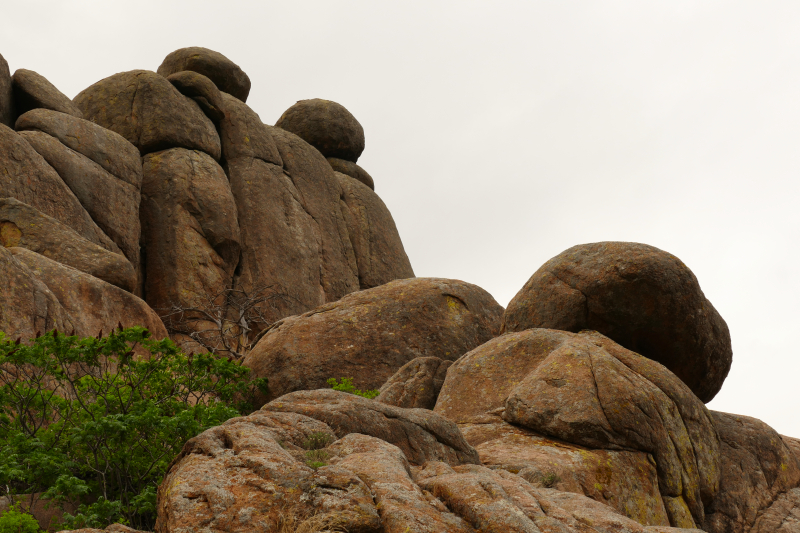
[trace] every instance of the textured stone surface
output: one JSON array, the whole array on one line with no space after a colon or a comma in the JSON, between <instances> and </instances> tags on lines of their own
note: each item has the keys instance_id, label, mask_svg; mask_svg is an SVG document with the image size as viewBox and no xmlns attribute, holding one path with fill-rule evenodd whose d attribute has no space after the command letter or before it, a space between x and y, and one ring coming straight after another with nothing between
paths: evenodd
<instances>
[{"instance_id":1,"label":"textured stone surface","mask_svg":"<svg viewBox=\"0 0 800 533\"><path fill-rule=\"evenodd\" d=\"M0 330L13 340L20 338L24 341L31 339L38 333L44 333L55 328L69 332L73 327L71 318L56 297L42 281L23 263L17 260L10 250L0 245L0 276L3 280L3 289L0 293Z\"/></svg>"},{"instance_id":2,"label":"textured stone surface","mask_svg":"<svg viewBox=\"0 0 800 533\"><path fill-rule=\"evenodd\" d=\"M459 426L467 441L477 449L482 465L502 469L518 475L536 487L549 488L583 495L613 508L618 512L642 524L649 525L670 525L659 489L656 467L649 455L643 452L592 449L548 438L530 430L501 421L492 423L464 424Z\"/></svg>"},{"instance_id":3,"label":"textured stone surface","mask_svg":"<svg viewBox=\"0 0 800 533\"><path fill-rule=\"evenodd\" d=\"M85 239L55 219L44 214L32 207L13 198L0 198L0 244L5 247L22 247L96 277L130 292L134 290L136 283L136 273L130 262L121 254L113 253Z\"/></svg>"},{"instance_id":4,"label":"textured stone surface","mask_svg":"<svg viewBox=\"0 0 800 533\"><path fill-rule=\"evenodd\" d=\"M78 108L67 96L62 93L43 76L33 71L25 69L17 69L12 77L15 111L20 115L32 109L41 108L53 110L82 118L82 113Z\"/></svg>"},{"instance_id":5,"label":"textured stone surface","mask_svg":"<svg viewBox=\"0 0 800 533\"><path fill-rule=\"evenodd\" d=\"M795 488L779 496L771 506L759 516L749 533L800 533L800 488Z\"/></svg>"},{"instance_id":6,"label":"textured stone surface","mask_svg":"<svg viewBox=\"0 0 800 533\"><path fill-rule=\"evenodd\" d=\"M660 364L628 350L595 332L576 334L555 330L534 329L500 336L470 352L451 366L434 410L460 423L479 422L500 414L506 421L564 441L591 448L636 450L653 455L656 462L661 496L672 526L689 527L704 523L704 504L712 500L719 487L720 465L718 436L705 407L680 380Z\"/></svg>"},{"instance_id":7,"label":"textured stone surface","mask_svg":"<svg viewBox=\"0 0 800 533\"><path fill-rule=\"evenodd\" d=\"M243 102L247 100L251 85L249 78L240 67L220 53L201 47L189 47L176 50L168 55L157 70L158 74L166 77L181 71L193 71L208 77L220 90L230 94Z\"/></svg>"},{"instance_id":8,"label":"textured stone surface","mask_svg":"<svg viewBox=\"0 0 800 533\"><path fill-rule=\"evenodd\" d=\"M414 273L391 214L379 196L366 186L339 172L334 172L343 191L340 200L340 209L346 224L356 261L360 288L366 289L378 286L394 279L414 278Z\"/></svg>"},{"instance_id":9,"label":"textured stone surface","mask_svg":"<svg viewBox=\"0 0 800 533\"><path fill-rule=\"evenodd\" d=\"M13 100L13 90L10 72L8 64L0 53L0 124L10 127L13 127L15 115Z\"/></svg>"},{"instance_id":10,"label":"textured stone surface","mask_svg":"<svg viewBox=\"0 0 800 533\"><path fill-rule=\"evenodd\" d=\"M56 170L61 178L72 191L95 222L103 231L119 248L138 272L140 258L140 224L139 217L140 195L139 188L115 177L95 162L62 144L58 139L40 131L24 131L19 134Z\"/></svg>"},{"instance_id":11,"label":"textured stone surface","mask_svg":"<svg viewBox=\"0 0 800 533\"><path fill-rule=\"evenodd\" d=\"M173 306L203 308L210 298L230 288L240 252L237 212L227 177L220 166L208 154L177 148L146 155L143 159L144 176L141 215L146 262L145 300L162 315Z\"/></svg>"},{"instance_id":12,"label":"textured stone surface","mask_svg":"<svg viewBox=\"0 0 800 533\"><path fill-rule=\"evenodd\" d=\"M244 359L243 364L252 369L254 376L269 377L270 399L292 391L325 388L329 378L353 377L355 386L361 389L377 389L404 364L417 357L432 356L451 361L490 339L498 332L502 309L488 293L476 286L460 281L435 278L422 278L394 281L372 289L357 292L298 316L289 317L273 325Z\"/></svg>"},{"instance_id":13,"label":"textured stone surface","mask_svg":"<svg viewBox=\"0 0 800 533\"><path fill-rule=\"evenodd\" d=\"M300 100L284 112L277 122L275 126L297 135L320 151L324 156L341 159L355 163L365 148L365 139L363 127L345 107L335 102L321 99Z\"/></svg>"},{"instance_id":14,"label":"textured stone surface","mask_svg":"<svg viewBox=\"0 0 800 533\"><path fill-rule=\"evenodd\" d=\"M220 133L223 155L226 161L230 162L238 158L256 158L282 167L283 162L274 139L271 133L272 129L263 124L259 116L251 108L241 101L224 92L221 95L224 112L224 117L220 124Z\"/></svg>"},{"instance_id":15,"label":"textured stone surface","mask_svg":"<svg viewBox=\"0 0 800 533\"><path fill-rule=\"evenodd\" d=\"M649 245L621 242L602 242L575 246L563 252L543 265L509 303L504 319L504 331L520 331L531 328L549 328L576 332L586 329L596 330L625 347L663 364L684 381L701 400L709 402L720 389L730 368L732 357L730 335L725 322L704 295L694 274L677 257Z\"/></svg>"},{"instance_id":16,"label":"textured stone surface","mask_svg":"<svg viewBox=\"0 0 800 533\"><path fill-rule=\"evenodd\" d=\"M720 435L721 467L720 490L708 507L704 530L710 533L742 533L750 531L758 516L773 504L779 495L800 485L800 465L797 458L777 432L759 420L744 416L711 411L714 424Z\"/></svg>"},{"instance_id":17,"label":"textured stone surface","mask_svg":"<svg viewBox=\"0 0 800 533\"><path fill-rule=\"evenodd\" d=\"M35 109L22 115L17 119L15 128L19 131L37 130L57 138L62 144L87 157L121 180L133 186L138 190L141 186L142 176L141 159L138 149L117 133L92 122L62 113L44 109Z\"/></svg>"},{"instance_id":18,"label":"textured stone surface","mask_svg":"<svg viewBox=\"0 0 800 533\"><path fill-rule=\"evenodd\" d=\"M169 81L153 72L144 70L136 70L116 74L97 82L77 95L73 101L82 111L85 118L119 134L137 147L142 155L153 152L176 147L201 150L218 160L221 154L220 140L213 123L203 112L195 101L182 95Z\"/></svg>"},{"instance_id":19,"label":"textured stone surface","mask_svg":"<svg viewBox=\"0 0 800 533\"><path fill-rule=\"evenodd\" d=\"M146 303L132 294L108 283L23 248L16 247L9 249L17 260L26 266L50 289L69 316L76 335L81 336L96 336L100 330L107 334L121 323L124 327L139 325L147 328L155 340L167 337L166 329L160 319Z\"/></svg>"},{"instance_id":20,"label":"textured stone surface","mask_svg":"<svg viewBox=\"0 0 800 533\"><path fill-rule=\"evenodd\" d=\"M353 178L374 190L375 188L373 179L365 170L355 163L346 160L330 157L327 158L327 159L334 171L344 174Z\"/></svg>"},{"instance_id":21,"label":"textured stone surface","mask_svg":"<svg viewBox=\"0 0 800 533\"><path fill-rule=\"evenodd\" d=\"M74 194L57 173L33 148L24 138L7 127L0 125L0 197L13 197L56 219L74 230L83 237L111 251L119 251L118 247L94 222Z\"/></svg>"},{"instance_id":22,"label":"textured stone surface","mask_svg":"<svg viewBox=\"0 0 800 533\"><path fill-rule=\"evenodd\" d=\"M375 399L380 402L399 407L433 409L440 390L445 378L447 370L452 362L435 357L420 357L412 360L401 367L380 389L380 393Z\"/></svg>"},{"instance_id":23,"label":"textured stone surface","mask_svg":"<svg viewBox=\"0 0 800 533\"><path fill-rule=\"evenodd\" d=\"M224 107L220 91L214 83L207 77L199 73L191 71L181 71L167 76L168 81L182 94L193 99L211 120L217 123L224 117Z\"/></svg>"}]
</instances>

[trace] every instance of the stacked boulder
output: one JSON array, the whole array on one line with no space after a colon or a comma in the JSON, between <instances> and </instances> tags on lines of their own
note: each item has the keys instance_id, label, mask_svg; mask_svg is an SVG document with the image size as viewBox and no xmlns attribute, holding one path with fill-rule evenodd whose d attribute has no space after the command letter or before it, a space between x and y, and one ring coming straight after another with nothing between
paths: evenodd
<instances>
[{"instance_id":1,"label":"stacked boulder","mask_svg":"<svg viewBox=\"0 0 800 533\"><path fill-rule=\"evenodd\" d=\"M257 323L242 324L244 338L251 341L264 326L287 316L302 313L356 291L414 275L389 211L372 189L337 171L312 144L321 135L342 140L341 129L360 132L343 140L353 145L338 148L354 161L364 148L363 128L341 105L330 103L342 112L320 124L318 108L305 109L306 119L317 125L317 138L266 125L246 103L251 81L241 68L220 53L193 46L170 53L156 72L141 70L119 73L95 83L70 100L39 74L21 68L11 76L6 62L0 56L0 140L0 220L4 254L11 253L4 264L25 282L35 313L18 305L21 294L5 292L0 331L26 338L65 321L56 317L70 315L69 323L81 323L80 313L116 315L112 326L144 324L163 336L165 329L158 316L167 317L177 310L195 318L189 329L204 329L209 324L197 319L213 307L219 319L233 316L226 307L229 295L264 295ZM34 271L46 259L88 275L106 291L122 290L126 296L78 302L86 296L73 297L65 315L54 310L61 297L35 297ZM77 286L57 289L74 295ZM78 335L91 333L76 326ZM127 302L117 309L113 301Z\"/></svg>"}]
</instances>

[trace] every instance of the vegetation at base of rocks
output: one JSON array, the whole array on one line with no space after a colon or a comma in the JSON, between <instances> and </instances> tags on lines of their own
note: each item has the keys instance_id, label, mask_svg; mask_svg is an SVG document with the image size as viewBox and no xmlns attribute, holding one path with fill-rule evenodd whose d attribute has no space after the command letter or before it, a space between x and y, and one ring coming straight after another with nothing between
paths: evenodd
<instances>
[{"instance_id":1,"label":"vegetation at base of rocks","mask_svg":"<svg viewBox=\"0 0 800 533\"><path fill-rule=\"evenodd\" d=\"M41 533L38 521L31 515L21 510L18 501L0 515L0 533Z\"/></svg>"},{"instance_id":2,"label":"vegetation at base of rocks","mask_svg":"<svg viewBox=\"0 0 800 533\"><path fill-rule=\"evenodd\" d=\"M315 514L308 516L304 514L302 509L296 508L292 509L286 509L278 516L277 533L329 533L344 532L347 530L343 527L344 521L334 513L325 515Z\"/></svg>"},{"instance_id":3,"label":"vegetation at base of rocks","mask_svg":"<svg viewBox=\"0 0 800 533\"><path fill-rule=\"evenodd\" d=\"M327 461L329 459L329 455L326 451L317 449L318 450L309 450L305 452L306 460L306 465L315 470L319 468L328 464Z\"/></svg>"},{"instance_id":4,"label":"vegetation at base of rocks","mask_svg":"<svg viewBox=\"0 0 800 533\"><path fill-rule=\"evenodd\" d=\"M328 446L334 439L330 434L323 432L312 432L309 436L304 442L304 448L307 450L319 450Z\"/></svg>"},{"instance_id":5,"label":"vegetation at base of rocks","mask_svg":"<svg viewBox=\"0 0 800 533\"><path fill-rule=\"evenodd\" d=\"M362 391L363 390L356 389L352 382L353 378L341 378L341 380L337 380L336 378L331 378L326 381L331 387L334 390L340 391L356 395L370 399L376 398L379 394L379 391L374 389Z\"/></svg>"},{"instance_id":6,"label":"vegetation at base of rocks","mask_svg":"<svg viewBox=\"0 0 800 533\"><path fill-rule=\"evenodd\" d=\"M543 475L540 481L543 487L550 488L554 486L561 481L560 477L557 473L553 472L548 473Z\"/></svg>"},{"instance_id":7,"label":"vegetation at base of rocks","mask_svg":"<svg viewBox=\"0 0 800 533\"><path fill-rule=\"evenodd\" d=\"M139 529L151 530L156 520L156 490L169 464L189 438L234 416L251 412L250 397L266 390L266 380L248 380L249 369L207 353L185 355L169 340L150 340L148 331L140 327L120 329L104 337L79 338L54 331L31 341L31 346L12 341L0 333L0 484L11 494L43 493L53 506L66 502L80 504L75 515L65 514L64 528L104 527L117 521Z\"/></svg>"}]
</instances>

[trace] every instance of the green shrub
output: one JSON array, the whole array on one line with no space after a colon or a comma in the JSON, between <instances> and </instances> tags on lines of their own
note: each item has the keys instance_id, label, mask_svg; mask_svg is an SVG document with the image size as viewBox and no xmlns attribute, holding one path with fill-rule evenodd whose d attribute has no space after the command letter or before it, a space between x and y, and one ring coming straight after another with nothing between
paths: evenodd
<instances>
[{"instance_id":1,"label":"green shrub","mask_svg":"<svg viewBox=\"0 0 800 533\"><path fill-rule=\"evenodd\" d=\"M328 452L318 449L310 450L305 453L306 457L306 465L315 470L322 466L326 466L329 458Z\"/></svg>"},{"instance_id":2,"label":"green shrub","mask_svg":"<svg viewBox=\"0 0 800 533\"><path fill-rule=\"evenodd\" d=\"M370 399L376 398L379 394L379 390L367 390L363 391L356 389L352 382L353 378L341 378L340 382L335 378L331 378L326 381L331 387L334 390L340 391L364 397Z\"/></svg>"},{"instance_id":3,"label":"green shrub","mask_svg":"<svg viewBox=\"0 0 800 533\"><path fill-rule=\"evenodd\" d=\"M18 501L4 512L0 517L0 533L41 533L38 521L31 515L20 510Z\"/></svg>"},{"instance_id":4,"label":"green shrub","mask_svg":"<svg viewBox=\"0 0 800 533\"><path fill-rule=\"evenodd\" d=\"M55 332L36 338L30 347L9 340L0 332L0 486L8 487L12 494L43 492L53 502L71 501L82 504L74 516L65 514L66 528L91 527L102 528L114 522L126 523L136 528L152 530L156 516L156 489L172 459L179 453L185 441L208 428L251 410L247 401L256 390L266 392L266 379L248 381L249 370L234 362L207 354L185 355L170 340L152 341L144 328L138 327L117 330L104 338L80 338ZM145 357L134 356L134 351L146 353Z\"/></svg>"}]
</instances>

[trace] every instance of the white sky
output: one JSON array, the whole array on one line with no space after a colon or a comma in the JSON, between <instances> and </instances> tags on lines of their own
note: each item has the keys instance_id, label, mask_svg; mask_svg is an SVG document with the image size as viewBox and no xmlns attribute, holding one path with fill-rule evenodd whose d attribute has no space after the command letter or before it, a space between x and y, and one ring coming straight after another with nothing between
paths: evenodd
<instances>
[{"instance_id":1,"label":"white sky","mask_svg":"<svg viewBox=\"0 0 800 533\"><path fill-rule=\"evenodd\" d=\"M184 46L205 46L225 54L245 70L254 84L248 102L270 125L297 99L324 98L344 104L365 127L367 147L359 163L375 178L376 190L391 209L416 274L463 279L487 289L504 307L539 265L572 245L607 240L643 241L675 254L695 272L704 291L732 329L734 367L711 408L758 417L783 433L800 437L800 355L795 339L800 326L798 264L800 253L800 1L486 1L297 1L269 2L24 0L0 6L0 51L12 67L37 70L70 97L112 73L140 68L155 70L167 53Z\"/></svg>"}]
</instances>

